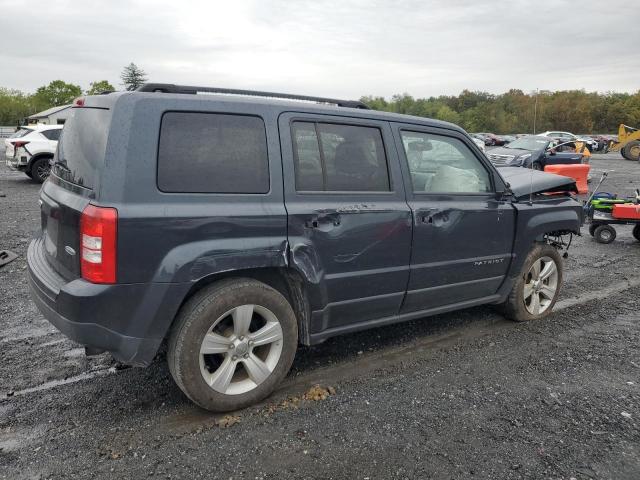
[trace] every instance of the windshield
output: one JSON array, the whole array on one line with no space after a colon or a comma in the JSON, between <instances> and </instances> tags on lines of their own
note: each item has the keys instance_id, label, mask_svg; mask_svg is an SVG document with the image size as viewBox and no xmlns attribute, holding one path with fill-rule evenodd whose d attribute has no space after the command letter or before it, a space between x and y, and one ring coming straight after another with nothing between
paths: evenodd
<instances>
[{"instance_id":1,"label":"windshield","mask_svg":"<svg viewBox=\"0 0 640 480\"><path fill-rule=\"evenodd\" d=\"M530 151L534 151L543 150L548 146L549 140L543 138L537 137L523 137L512 142L505 146L505 148L521 149Z\"/></svg>"}]
</instances>

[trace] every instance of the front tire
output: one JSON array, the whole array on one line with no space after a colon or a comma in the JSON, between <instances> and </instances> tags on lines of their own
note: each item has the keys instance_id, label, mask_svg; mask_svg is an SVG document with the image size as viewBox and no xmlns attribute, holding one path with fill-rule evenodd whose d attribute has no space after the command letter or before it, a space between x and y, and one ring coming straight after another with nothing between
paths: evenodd
<instances>
[{"instance_id":1,"label":"front tire","mask_svg":"<svg viewBox=\"0 0 640 480\"><path fill-rule=\"evenodd\" d=\"M514 284L511 292L504 305L504 311L507 318L520 322L542 319L550 314L558 298L563 277L562 264L562 259L556 248L550 245L540 243L535 245L526 258L520 274Z\"/></svg>"},{"instance_id":2,"label":"front tire","mask_svg":"<svg viewBox=\"0 0 640 480\"><path fill-rule=\"evenodd\" d=\"M543 167L541 163L539 162L533 162L531 168L534 170L543 171Z\"/></svg>"},{"instance_id":3,"label":"front tire","mask_svg":"<svg viewBox=\"0 0 640 480\"><path fill-rule=\"evenodd\" d=\"M232 279L219 282L196 293L180 310L169 338L167 359L170 371L177 385L194 403L207 410L220 412L244 408L267 397L284 378L288 372L295 356L298 341L297 322L294 312L286 298L277 291L264 283L251 279Z\"/></svg>"}]
</instances>

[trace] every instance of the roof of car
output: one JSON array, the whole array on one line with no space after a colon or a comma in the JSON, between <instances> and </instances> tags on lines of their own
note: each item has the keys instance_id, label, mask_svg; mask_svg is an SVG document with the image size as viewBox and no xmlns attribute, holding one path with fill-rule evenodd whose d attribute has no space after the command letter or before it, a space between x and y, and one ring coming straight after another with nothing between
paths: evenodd
<instances>
[{"instance_id":1,"label":"roof of car","mask_svg":"<svg viewBox=\"0 0 640 480\"><path fill-rule=\"evenodd\" d=\"M563 131L557 130L553 130L555 131L547 131L540 134L540 135L544 136L548 134L553 133L567 134L573 135L575 135L570 132Z\"/></svg>"},{"instance_id":2,"label":"roof of car","mask_svg":"<svg viewBox=\"0 0 640 480\"><path fill-rule=\"evenodd\" d=\"M554 139L550 137L542 134L538 134L534 135L526 135L519 138L528 138L532 137L546 140L549 141Z\"/></svg>"},{"instance_id":3,"label":"roof of car","mask_svg":"<svg viewBox=\"0 0 640 480\"><path fill-rule=\"evenodd\" d=\"M54 125L44 124L38 124L34 125L29 125L21 128L27 128L31 129L35 131L44 131L52 129L62 129L64 125L52 124Z\"/></svg>"},{"instance_id":4,"label":"roof of car","mask_svg":"<svg viewBox=\"0 0 640 480\"><path fill-rule=\"evenodd\" d=\"M28 116L27 118L32 119L45 118L56 113L71 107L70 103L69 105L58 106L50 108L44 111Z\"/></svg>"},{"instance_id":5,"label":"roof of car","mask_svg":"<svg viewBox=\"0 0 640 480\"><path fill-rule=\"evenodd\" d=\"M328 115L363 118L438 127L463 132L463 128L451 123L428 118L369 109L365 107L354 108L345 105L357 105L362 103L358 101L345 101L344 106L320 102L323 98L317 97L318 101L310 100L304 100L303 98L315 99L315 97L300 96L300 99L286 98L279 98L266 95L213 93L194 94L132 91L134 92L115 92L103 95L89 96L85 98L85 106L109 107L107 105L126 99L133 101L153 99L158 100L169 100L173 102L178 100L187 104L191 102L216 102L249 104L258 107L275 107L283 111L300 112L310 112ZM289 97L297 97L293 95Z\"/></svg>"}]
</instances>

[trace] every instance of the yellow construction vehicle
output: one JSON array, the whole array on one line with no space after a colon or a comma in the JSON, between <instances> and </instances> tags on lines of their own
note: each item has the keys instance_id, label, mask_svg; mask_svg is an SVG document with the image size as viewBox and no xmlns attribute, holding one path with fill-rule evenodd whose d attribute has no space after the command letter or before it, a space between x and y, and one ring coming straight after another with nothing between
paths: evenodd
<instances>
[{"instance_id":1,"label":"yellow construction vehicle","mask_svg":"<svg viewBox=\"0 0 640 480\"><path fill-rule=\"evenodd\" d=\"M608 151L620 151L623 157L628 160L640 160L640 130L620 123L618 135L618 142L612 142L607 150Z\"/></svg>"}]
</instances>

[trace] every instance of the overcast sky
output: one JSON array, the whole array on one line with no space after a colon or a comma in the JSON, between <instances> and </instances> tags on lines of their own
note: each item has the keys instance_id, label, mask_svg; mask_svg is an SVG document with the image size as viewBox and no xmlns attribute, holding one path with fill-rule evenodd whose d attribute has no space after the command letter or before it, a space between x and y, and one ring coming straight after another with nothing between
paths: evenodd
<instances>
[{"instance_id":1,"label":"overcast sky","mask_svg":"<svg viewBox=\"0 0 640 480\"><path fill-rule=\"evenodd\" d=\"M464 89L501 93L515 87L528 92L537 88L553 90L568 89L633 92L640 89L640 29L638 0L405 0L401 1L353 0L230 0L226 1L172 0L0 0L0 86L29 91L58 78L87 88L91 81L105 79L121 89L119 76L123 66L133 61L147 72L150 81L267 90L353 98L368 94L387 96L405 91L417 97L458 93Z\"/></svg>"}]
</instances>

